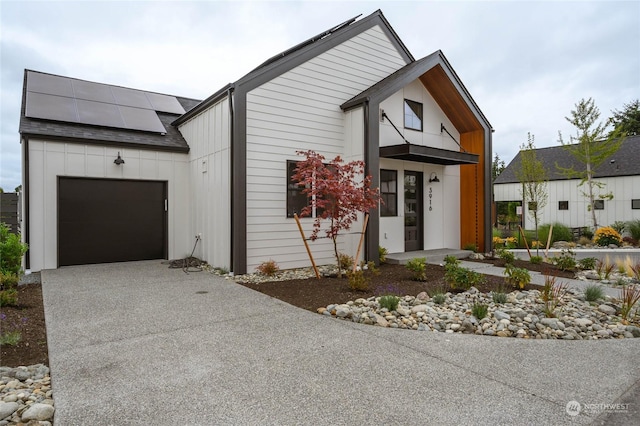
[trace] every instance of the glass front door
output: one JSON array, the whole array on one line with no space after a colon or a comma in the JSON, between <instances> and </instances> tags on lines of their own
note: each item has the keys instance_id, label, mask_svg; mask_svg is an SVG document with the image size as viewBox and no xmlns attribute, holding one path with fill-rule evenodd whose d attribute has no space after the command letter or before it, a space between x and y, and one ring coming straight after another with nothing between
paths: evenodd
<instances>
[{"instance_id":1,"label":"glass front door","mask_svg":"<svg viewBox=\"0 0 640 426\"><path fill-rule=\"evenodd\" d=\"M423 175L421 172L409 171L405 171L404 182L404 217L405 239L405 251L411 251L422 250L423 246Z\"/></svg>"}]
</instances>

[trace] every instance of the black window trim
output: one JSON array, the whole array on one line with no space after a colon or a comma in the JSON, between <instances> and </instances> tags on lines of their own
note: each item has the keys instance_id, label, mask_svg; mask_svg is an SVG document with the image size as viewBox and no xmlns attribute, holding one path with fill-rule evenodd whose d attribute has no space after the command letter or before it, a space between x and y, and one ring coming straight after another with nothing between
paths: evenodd
<instances>
[{"instance_id":1,"label":"black window trim","mask_svg":"<svg viewBox=\"0 0 640 426\"><path fill-rule=\"evenodd\" d=\"M380 195L382 199L385 199L385 207L381 206L380 211L380 217L398 217L398 170L388 169L380 169ZM383 178L382 180L383 172L387 172L395 174L395 192L383 192L382 189ZM384 214L389 207L386 203L386 199L385 195L389 194L393 194L394 204L392 214Z\"/></svg>"},{"instance_id":2,"label":"black window trim","mask_svg":"<svg viewBox=\"0 0 640 426\"><path fill-rule=\"evenodd\" d=\"M558 201L558 210L567 211L569 210L569 201ZM562 204L563 202L564 204L564 205Z\"/></svg>"},{"instance_id":3,"label":"black window trim","mask_svg":"<svg viewBox=\"0 0 640 426\"><path fill-rule=\"evenodd\" d=\"M636 210L640 209L640 199L632 199L631 202L631 206L632 210Z\"/></svg>"},{"instance_id":4,"label":"black window trim","mask_svg":"<svg viewBox=\"0 0 640 426\"><path fill-rule=\"evenodd\" d=\"M424 111L423 104L419 102L408 99L405 98L403 104L403 120L404 128L406 129L423 132L424 115ZM415 115L418 116L415 111L411 104L414 104L419 107L420 111L419 117L420 123L420 128L413 127L407 125L407 119L406 121L407 116L405 110L407 105Z\"/></svg>"},{"instance_id":5,"label":"black window trim","mask_svg":"<svg viewBox=\"0 0 640 426\"><path fill-rule=\"evenodd\" d=\"M594 210L605 210L605 200L601 199L595 199L593 205Z\"/></svg>"}]
</instances>

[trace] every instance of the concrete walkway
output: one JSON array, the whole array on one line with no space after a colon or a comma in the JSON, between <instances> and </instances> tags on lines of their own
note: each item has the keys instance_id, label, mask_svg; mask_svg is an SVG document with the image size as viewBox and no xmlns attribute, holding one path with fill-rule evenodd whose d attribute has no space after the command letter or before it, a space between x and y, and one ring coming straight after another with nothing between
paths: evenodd
<instances>
[{"instance_id":1,"label":"concrete walkway","mask_svg":"<svg viewBox=\"0 0 640 426\"><path fill-rule=\"evenodd\" d=\"M305 311L207 273L186 274L155 261L71 267L42 272L52 382L56 407L55 425L139 425L390 424L470 425L485 424L637 424L640 375L640 339L589 341L529 340L389 329L346 322ZM566 404L573 400L583 404L606 404L630 402L626 412L616 411L601 415L584 409L576 416L567 415Z\"/></svg>"}]
</instances>

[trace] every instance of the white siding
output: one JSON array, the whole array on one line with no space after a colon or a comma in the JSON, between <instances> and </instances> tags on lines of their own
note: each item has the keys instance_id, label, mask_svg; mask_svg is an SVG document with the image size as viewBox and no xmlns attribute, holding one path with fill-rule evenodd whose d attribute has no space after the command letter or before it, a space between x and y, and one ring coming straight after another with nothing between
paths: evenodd
<instances>
[{"instance_id":1,"label":"white siding","mask_svg":"<svg viewBox=\"0 0 640 426\"><path fill-rule=\"evenodd\" d=\"M542 210L540 216L540 223L549 223L558 222L570 227L577 227L592 226L591 213L587 209L588 201L582 194L585 186L578 187L579 180L562 180L548 182L548 203ZM640 199L640 176L627 176L625 177L604 178L596 179L606 185L603 189L603 193L612 192L614 196L613 200L604 200L604 210L596 210L596 216L599 226L607 226L617 221L640 220L640 210L631 210L631 199ZM522 201L521 184L515 183L494 185L494 201ZM525 204L525 228L531 229L535 226ZM569 210L558 210L558 201L569 201Z\"/></svg>"},{"instance_id":2,"label":"white siding","mask_svg":"<svg viewBox=\"0 0 640 426\"><path fill-rule=\"evenodd\" d=\"M283 268L308 266L309 262L294 220L286 218L286 161L299 159L295 150L315 150L330 159L338 155L350 160L362 157L362 121L362 113L357 117L342 112L339 105L405 65L404 60L382 30L376 26L247 93L247 268L250 272L263 261L273 259ZM323 239L311 244L318 264L333 263L333 248L329 240ZM305 218L303 222L306 233L311 231L312 219ZM353 245L350 241L342 250L350 250ZM356 224L351 231L360 230L360 225Z\"/></svg>"},{"instance_id":3,"label":"white siding","mask_svg":"<svg viewBox=\"0 0 640 426\"><path fill-rule=\"evenodd\" d=\"M459 166L445 166L386 159L380 159L380 169L394 170L398 172L397 217L380 217L380 245L384 247L391 253L404 252L404 170L423 172L424 228L424 249L449 248L460 248L460 218L459 191L460 185ZM440 182L429 183L429 178L432 172L436 173ZM432 196L430 205L429 199L430 188ZM432 210L428 210L431 204Z\"/></svg>"},{"instance_id":4,"label":"white siding","mask_svg":"<svg viewBox=\"0 0 640 426\"><path fill-rule=\"evenodd\" d=\"M168 218L168 245L170 258L185 256L190 243L188 236L189 194L188 156L183 154L79 144L38 140L29 140L29 157L30 261L30 268L34 271L57 268L57 176L121 179L133 179L167 181L169 207ZM119 151L125 161L124 165L119 166L112 163Z\"/></svg>"},{"instance_id":5,"label":"white siding","mask_svg":"<svg viewBox=\"0 0 640 426\"><path fill-rule=\"evenodd\" d=\"M442 122L457 141L460 141L460 134L453 125L431 95L419 80L415 80L382 102L379 107L384 110L389 119L385 119L380 124L380 146L398 145L405 143L389 121L390 119L404 137L413 144L458 151L461 149L447 133L440 131ZM404 128L404 98L423 104L423 132Z\"/></svg>"},{"instance_id":6,"label":"white siding","mask_svg":"<svg viewBox=\"0 0 640 426\"><path fill-rule=\"evenodd\" d=\"M198 244L194 255L218 267L230 268L231 236L230 193L230 129L229 102L226 98L180 126L180 131L190 147L189 162L190 166L191 186L184 189L191 193L192 210L189 237L193 244L195 235L202 234L202 240Z\"/></svg>"}]
</instances>

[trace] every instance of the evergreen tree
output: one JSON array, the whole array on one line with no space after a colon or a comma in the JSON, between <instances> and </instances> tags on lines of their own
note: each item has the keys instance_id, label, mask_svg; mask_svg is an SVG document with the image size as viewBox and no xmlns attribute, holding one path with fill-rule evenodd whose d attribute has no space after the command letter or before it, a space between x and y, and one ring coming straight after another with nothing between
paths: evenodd
<instances>
[{"instance_id":1,"label":"evergreen tree","mask_svg":"<svg viewBox=\"0 0 640 426\"><path fill-rule=\"evenodd\" d=\"M635 100L628 104L624 104L624 107L622 111L612 110L613 116L608 120L614 127L613 133L617 127L618 128L629 136L636 135L640 135L640 100Z\"/></svg>"}]
</instances>

